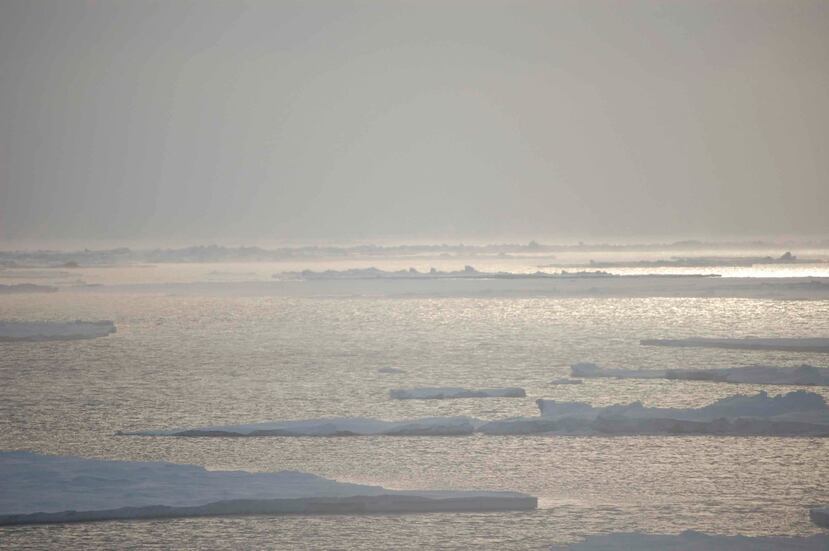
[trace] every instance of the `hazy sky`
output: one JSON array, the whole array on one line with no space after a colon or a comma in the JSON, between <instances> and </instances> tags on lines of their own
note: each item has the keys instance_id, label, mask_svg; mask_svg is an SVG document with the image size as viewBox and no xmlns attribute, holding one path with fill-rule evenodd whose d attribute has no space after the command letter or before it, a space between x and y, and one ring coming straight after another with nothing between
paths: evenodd
<instances>
[{"instance_id":1,"label":"hazy sky","mask_svg":"<svg viewBox=\"0 0 829 551\"><path fill-rule=\"evenodd\" d=\"M150 1L0 0L0 241L74 239L215 240L447 238L680 236L829 234L829 1L748 1L424 1Z\"/></svg>"}]
</instances>

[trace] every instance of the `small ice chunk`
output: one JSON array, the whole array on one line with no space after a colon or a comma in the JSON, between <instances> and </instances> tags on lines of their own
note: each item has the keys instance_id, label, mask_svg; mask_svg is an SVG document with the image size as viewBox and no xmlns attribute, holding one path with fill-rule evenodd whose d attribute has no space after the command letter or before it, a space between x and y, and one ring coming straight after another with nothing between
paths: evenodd
<instances>
[{"instance_id":1,"label":"small ice chunk","mask_svg":"<svg viewBox=\"0 0 829 551\"><path fill-rule=\"evenodd\" d=\"M424 387L426 388L396 389L390 391L390 395L391 399L403 400L416 399L448 399L471 398L483 398L526 397L525 389L512 387L504 388L482 389L469 389L453 387Z\"/></svg>"},{"instance_id":2,"label":"small ice chunk","mask_svg":"<svg viewBox=\"0 0 829 551\"><path fill-rule=\"evenodd\" d=\"M378 373L391 374L400 374L405 373L405 370L397 368L391 367L384 367L377 370Z\"/></svg>"},{"instance_id":3,"label":"small ice chunk","mask_svg":"<svg viewBox=\"0 0 829 551\"><path fill-rule=\"evenodd\" d=\"M552 380L549 384L554 385L574 385L583 384L583 381L581 379L569 378L561 378Z\"/></svg>"}]
</instances>

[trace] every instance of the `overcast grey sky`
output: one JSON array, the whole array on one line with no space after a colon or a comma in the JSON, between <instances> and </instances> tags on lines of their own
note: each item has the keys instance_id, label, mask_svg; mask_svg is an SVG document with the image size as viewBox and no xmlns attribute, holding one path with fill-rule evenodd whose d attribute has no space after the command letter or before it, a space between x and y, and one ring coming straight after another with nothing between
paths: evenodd
<instances>
[{"instance_id":1,"label":"overcast grey sky","mask_svg":"<svg viewBox=\"0 0 829 551\"><path fill-rule=\"evenodd\" d=\"M829 1L452 1L150 1L0 0L0 240L112 239L158 241L330 239L561 237L768 235L829 234Z\"/></svg>"}]
</instances>

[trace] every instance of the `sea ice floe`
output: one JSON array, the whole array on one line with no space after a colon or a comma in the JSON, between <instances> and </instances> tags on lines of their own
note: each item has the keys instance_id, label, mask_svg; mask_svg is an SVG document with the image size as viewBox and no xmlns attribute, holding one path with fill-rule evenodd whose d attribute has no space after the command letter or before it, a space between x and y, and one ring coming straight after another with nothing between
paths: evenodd
<instances>
[{"instance_id":1,"label":"sea ice floe","mask_svg":"<svg viewBox=\"0 0 829 551\"><path fill-rule=\"evenodd\" d=\"M604 368L592 363L579 363L571 366L572 377L591 378L649 379L666 379L733 383L779 385L829 386L829 368L820 368L804 364L797 367L753 366L699 370L683 369L652 369L640 370Z\"/></svg>"},{"instance_id":2,"label":"sea ice floe","mask_svg":"<svg viewBox=\"0 0 829 551\"><path fill-rule=\"evenodd\" d=\"M821 395L804 391L798 391L772 397L764 392L753 395L737 395L728 397L699 408L664 408L646 407L641 402L601 407L579 402L561 402L553 400L537 400L541 415L549 424L539 422L540 426L552 432L582 434L697 434L740 436L764 435L771 436L829 436L829 408ZM499 430L508 431L507 421L502 421Z\"/></svg>"},{"instance_id":3,"label":"sea ice floe","mask_svg":"<svg viewBox=\"0 0 829 551\"><path fill-rule=\"evenodd\" d=\"M437 436L466 435L474 433L477 421L468 417L437 417L398 421L389 421L356 417L329 418L267 422L250 424L202 427L190 429L179 429L122 433L126 435L159 436L280 436L286 437L301 436L331 437L336 436L371 436L375 435L396 436Z\"/></svg>"},{"instance_id":4,"label":"sea ice floe","mask_svg":"<svg viewBox=\"0 0 829 551\"><path fill-rule=\"evenodd\" d=\"M0 341L44 341L89 339L106 336L117 331L113 321L86 321L76 320L74 321L0 321Z\"/></svg>"},{"instance_id":5,"label":"sea ice floe","mask_svg":"<svg viewBox=\"0 0 829 551\"><path fill-rule=\"evenodd\" d=\"M418 399L450 399L471 398L526 397L525 389L512 387L506 388L480 389L471 389L452 387L425 387L423 388L401 389L395 389L390 391L390 398L399 400Z\"/></svg>"},{"instance_id":6,"label":"sea ice floe","mask_svg":"<svg viewBox=\"0 0 829 551\"><path fill-rule=\"evenodd\" d=\"M238 515L243 514L324 514L399 513L453 511L497 511L534 509L538 505L535 497L515 492L471 491L396 491L377 486L344 483L301 472L289 471L258 473L235 471L209 471L199 466L154 462L111 461L67 456L53 456L21 451L7 451L0 454L0 525L88 521L94 520Z\"/></svg>"},{"instance_id":7,"label":"sea ice floe","mask_svg":"<svg viewBox=\"0 0 829 551\"><path fill-rule=\"evenodd\" d=\"M784 395L771 397L764 392L752 396L735 395L699 408L653 408L637 403L596 407L588 403L537 400L541 415L494 420L482 420L465 417L436 417L398 421L391 421L363 418L328 418L292 421L278 421L261 423L118 433L123 435L209 437L254 437L258 436L287 437L311 436L320 437L347 436L462 436L477 433L497 435L543 433L585 435L653 435L788 436L829 437L829 408L821 395L797 390Z\"/></svg>"}]
</instances>

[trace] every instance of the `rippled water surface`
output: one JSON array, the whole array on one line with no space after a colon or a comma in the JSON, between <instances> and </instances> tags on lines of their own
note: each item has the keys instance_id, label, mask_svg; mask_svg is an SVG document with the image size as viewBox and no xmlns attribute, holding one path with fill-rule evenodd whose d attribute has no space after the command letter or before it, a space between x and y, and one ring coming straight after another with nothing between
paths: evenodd
<instances>
[{"instance_id":1,"label":"rippled water surface","mask_svg":"<svg viewBox=\"0 0 829 551\"><path fill-rule=\"evenodd\" d=\"M471 488L517 490L540 496L540 509L534 512L368 516L212 518L0 528L0 546L41 548L48 545L81 547L148 546L240 549L253 547L380 548L456 547L537 548L596 532L622 530L677 532L688 529L731 534L810 534L819 530L809 522L806 507L829 501L829 443L825 438L567 437L525 436L190 439L115 436L116 431L329 416L361 415L388 419L459 414L488 418L538 414L533 400L543 397L607 404L640 400L650 405L695 407L734 393L785 392L793 388L651 380L586 380L583 385L555 386L548 382L568 375L571 362L592 361L608 367L729 367L754 363L827 366L827 354L641 347L640 338L703 336L829 336L829 304L825 301L780 301L740 299L354 298L211 297L60 292L53 295L0 296L1 319L114 319L119 332L97 340L43 343L0 343L0 448L118 459L155 460L200 464L212 469L302 470L338 479L401 488ZM527 399L390 401L389 388L433 385L525 387ZM380 367L403 368L404 374L377 374Z\"/></svg>"}]
</instances>

